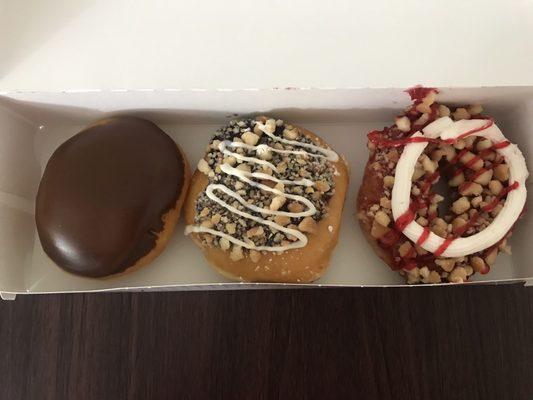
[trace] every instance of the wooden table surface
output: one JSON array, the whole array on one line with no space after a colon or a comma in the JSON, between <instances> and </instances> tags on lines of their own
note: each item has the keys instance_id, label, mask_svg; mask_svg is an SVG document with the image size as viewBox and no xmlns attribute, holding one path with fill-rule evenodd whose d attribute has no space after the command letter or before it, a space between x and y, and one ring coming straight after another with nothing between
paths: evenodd
<instances>
[{"instance_id":1,"label":"wooden table surface","mask_svg":"<svg viewBox=\"0 0 533 400\"><path fill-rule=\"evenodd\" d=\"M0 399L204 399L321 398L427 399L533 399L533 290L516 285L432 288L277 290L21 296L14 302L0 302Z\"/></svg>"}]
</instances>

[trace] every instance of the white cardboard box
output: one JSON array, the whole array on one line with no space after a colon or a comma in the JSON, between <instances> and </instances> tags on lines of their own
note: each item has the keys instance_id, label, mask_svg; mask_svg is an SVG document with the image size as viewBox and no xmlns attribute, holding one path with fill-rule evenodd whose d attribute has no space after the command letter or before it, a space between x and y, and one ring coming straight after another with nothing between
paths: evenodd
<instances>
[{"instance_id":1,"label":"white cardboard box","mask_svg":"<svg viewBox=\"0 0 533 400\"><path fill-rule=\"evenodd\" d=\"M51 153L64 141L92 121L107 115L132 114L153 120L183 147L191 164L195 165L211 135L233 115L267 114L300 124L319 134L348 159L351 170L350 184L346 200L340 238L326 275L314 284L300 286L393 286L402 284L402 279L381 262L366 243L354 217L355 198L367 158L366 132L390 124L393 116L409 103L409 99L402 89L300 89L289 88L266 90L111 90L43 92L23 91L4 92L0 97L0 289L3 299L26 293L82 292L120 290L171 290L294 286L298 285L242 284L229 282L214 272L206 263L200 250L183 233L183 223L179 224L168 247L156 261L138 271L114 278L94 279L79 277L64 272L52 263L43 252L36 234L33 214L34 198L41 174ZM520 146L526 157L529 166L533 165L533 86L520 87L462 88L441 89L440 101L458 104L481 103L495 119L508 138ZM513 256L500 255L496 264L487 276L476 275L472 281L490 282L533 281L533 265L529 251L533 229L530 216L527 212L525 217L518 225L512 239ZM532 201L529 195L527 206L531 210Z\"/></svg>"}]
</instances>

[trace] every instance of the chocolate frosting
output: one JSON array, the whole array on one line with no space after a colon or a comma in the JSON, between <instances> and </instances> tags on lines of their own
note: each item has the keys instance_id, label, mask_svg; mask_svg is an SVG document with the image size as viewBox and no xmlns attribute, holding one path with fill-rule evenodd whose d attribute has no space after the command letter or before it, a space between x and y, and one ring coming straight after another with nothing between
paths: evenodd
<instances>
[{"instance_id":1,"label":"chocolate frosting","mask_svg":"<svg viewBox=\"0 0 533 400\"><path fill-rule=\"evenodd\" d=\"M163 228L162 216L174 207L184 187L184 160L174 141L151 121L133 117L115 117L100 121L82 131L61 145L54 153L47 164L38 191L36 203L36 221L38 233L44 251L58 265L69 272L92 277L100 277L124 271L153 249L156 243L156 233L161 232Z\"/></svg>"}]
</instances>

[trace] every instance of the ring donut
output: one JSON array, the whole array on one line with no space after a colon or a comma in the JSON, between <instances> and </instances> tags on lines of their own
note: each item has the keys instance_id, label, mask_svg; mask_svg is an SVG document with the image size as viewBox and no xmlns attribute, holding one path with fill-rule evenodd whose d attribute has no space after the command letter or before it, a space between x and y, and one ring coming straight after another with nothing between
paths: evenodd
<instances>
[{"instance_id":1,"label":"ring donut","mask_svg":"<svg viewBox=\"0 0 533 400\"><path fill-rule=\"evenodd\" d=\"M234 120L217 132L210 142L194 174L184 208L186 232L202 250L207 260L219 272L232 280L258 282L311 282L321 277L326 270L339 234L341 214L348 182L348 171L344 160L320 138L308 130L271 118L259 117L255 119Z\"/></svg>"},{"instance_id":2,"label":"ring donut","mask_svg":"<svg viewBox=\"0 0 533 400\"><path fill-rule=\"evenodd\" d=\"M517 146L509 142L492 119L482 114L482 106L457 107L454 111L436 101L437 89L419 87L408 90L414 103L397 117L395 125L368 134L370 155L357 201L357 217L366 237L380 258L406 278L408 283L464 282L475 273L487 274L500 251L510 252L508 241L515 224L523 212L527 194L525 182L528 174L524 158Z\"/></svg>"},{"instance_id":3,"label":"ring donut","mask_svg":"<svg viewBox=\"0 0 533 400\"><path fill-rule=\"evenodd\" d=\"M442 117L429 124L420 132L413 133L412 137L436 139L440 137L444 142L453 143L457 140L473 135L486 138L495 144L495 151L502 155L509 167L510 183L507 190L502 191L499 195L507 194L507 198L501 210L489 226L480 232L468 237L449 238L445 239L431 232L421 241L425 229L414 220L405 225L402 230L403 234L426 250L438 256L449 257L457 257L466 256L483 250L493 245L502 239L512 227L520 215L525 205L527 192L525 186L525 181L528 175L524 157L518 147L508 141L496 124L491 121L479 120L461 120L454 122L450 117ZM428 142L406 144L397 165L394 185L392 192L392 213L396 222L412 215L410 194L415 165L419 157L427 146Z\"/></svg>"}]
</instances>

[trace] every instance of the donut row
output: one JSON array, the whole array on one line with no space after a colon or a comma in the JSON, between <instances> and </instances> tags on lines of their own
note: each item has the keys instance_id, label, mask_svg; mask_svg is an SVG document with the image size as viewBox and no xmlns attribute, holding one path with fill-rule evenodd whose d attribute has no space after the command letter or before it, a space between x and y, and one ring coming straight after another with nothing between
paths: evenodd
<instances>
[{"instance_id":1,"label":"donut row","mask_svg":"<svg viewBox=\"0 0 533 400\"><path fill-rule=\"evenodd\" d=\"M101 278L129 272L149 263L163 251L183 210L187 234L201 248L207 260L219 273L233 280L255 282L313 282L324 274L339 236L341 216L349 179L346 162L322 138L303 128L275 118L261 117L231 121L212 137L192 177L185 155L174 141L151 121L133 117L113 117L95 123L62 144L52 155L43 174L36 199L36 226L43 250L58 266L71 273L94 278ZM369 158L357 199L356 215L365 237L380 258L410 283L464 282L475 273L487 274L500 251L510 252L508 239L525 206L527 169L520 150L507 140L494 121L483 114L480 106L449 108L436 102L438 90L418 87L409 90L413 103L395 121L395 125L368 133Z\"/></svg>"}]
</instances>

